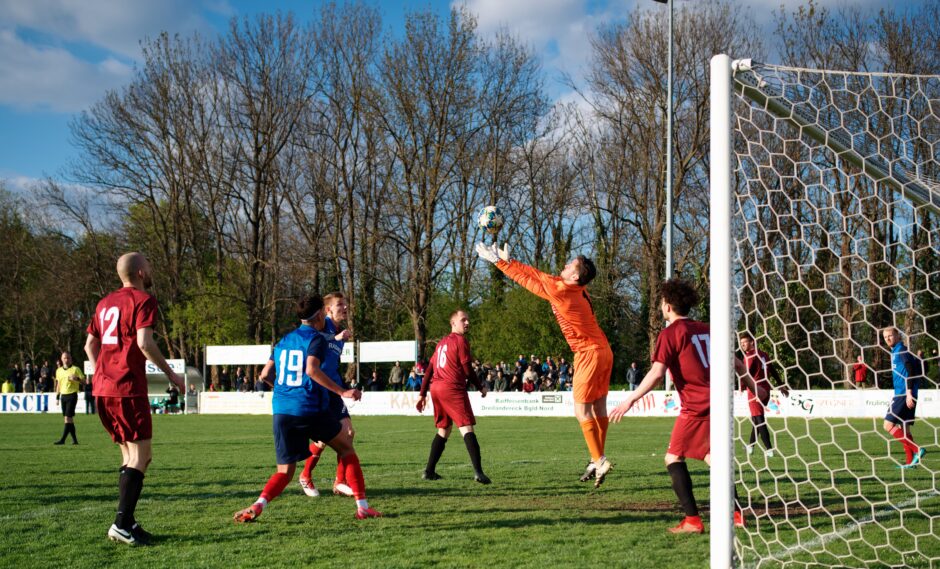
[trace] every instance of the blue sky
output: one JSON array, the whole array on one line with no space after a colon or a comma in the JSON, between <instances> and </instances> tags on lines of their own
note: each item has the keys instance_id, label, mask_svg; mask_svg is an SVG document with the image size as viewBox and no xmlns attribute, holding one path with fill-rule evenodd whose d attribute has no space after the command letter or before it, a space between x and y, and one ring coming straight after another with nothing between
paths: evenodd
<instances>
[{"instance_id":1,"label":"blue sky","mask_svg":"<svg viewBox=\"0 0 940 569\"><path fill-rule=\"evenodd\" d=\"M185 35L196 31L207 37L224 31L230 18L266 11L292 11L303 20L309 18L321 2L317 0L93 0L0 0L0 177L11 190L22 190L44 175L58 176L77 153L69 143L69 123L73 116L101 97L106 91L126 84L132 76L140 39L166 31ZM504 26L540 54L549 79L547 87L553 98L571 97L560 81L562 71L578 76L590 51L586 37L599 25L620 18L639 3L665 11L665 7L650 0L459 0L479 18L479 30L485 34ZM429 8L445 15L455 0L375 0L383 13L384 26L393 33L400 32L406 12ZM739 0L740 4L751 9L759 23L769 22L771 10L782 5L793 6L806 3L802 0ZM891 0L863 0L858 3L874 7L893 5ZM817 4L834 7L848 0L817 0Z\"/></svg>"}]
</instances>

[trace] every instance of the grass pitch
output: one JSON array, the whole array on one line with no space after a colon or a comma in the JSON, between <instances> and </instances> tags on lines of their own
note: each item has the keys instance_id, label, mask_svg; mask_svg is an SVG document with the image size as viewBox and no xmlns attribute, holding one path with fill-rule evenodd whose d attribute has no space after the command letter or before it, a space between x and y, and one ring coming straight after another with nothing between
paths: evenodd
<instances>
[{"instance_id":1,"label":"grass pitch","mask_svg":"<svg viewBox=\"0 0 940 569\"><path fill-rule=\"evenodd\" d=\"M151 548L133 548L107 541L105 534L114 516L120 455L94 416L77 416L80 446L52 446L61 433L61 417L53 415L0 415L0 446L5 484L0 485L0 567L184 566L189 567L589 567L706 567L709 553L708 536L673 536L664 531L681 517L662 461L673 419L633 419L611 427L607 450L616 467L599 490L577 481L588 456L575 418L480 418L477 428L485 469L495 483L485 487L474 482L466 450L457 432L452 436L437 471L445 478L432 483L420 479L434 431L432 418L354 417L358 448L372 505L386 515L382 519L356 521L352 499L330 495L308 499L294 481L254 524L234 524L232 514L255 500L274 466L270 416L155 416L154 462L148 472L136 518L158 538ZM863 566L927 566L940 555L933 519L940 515L931 468L906 471L843 449L862 444L874 455L883 454L887 444L868 420L840 430L823 423L787 425L793 436L781 433L783 421L772 421L782 456L763 462L763 455L744 458L742 492L754 506L751 527L741 533L746 563ZM832 560L789 547L845 530L842 519L813 514L807 495L836 512L852 511L860 521L873 510L864 505L889 491L901 501L922 494L921 515L907 516L903 530L898 512L875 513L878 524L860 524L855 544L851 532L819 546L834 551ZM703 462L689 461L699 503L707 508L707 470ZM329 490L336 457L328 450L315 471L316 486ZM805 428L824 444L808 446ZM920 551L904 556L894 550L916 546ZM828 465L819 448L839 457ZM800 477L816 481L789 485L786 480Z\"/></svg>"}]
</instances>

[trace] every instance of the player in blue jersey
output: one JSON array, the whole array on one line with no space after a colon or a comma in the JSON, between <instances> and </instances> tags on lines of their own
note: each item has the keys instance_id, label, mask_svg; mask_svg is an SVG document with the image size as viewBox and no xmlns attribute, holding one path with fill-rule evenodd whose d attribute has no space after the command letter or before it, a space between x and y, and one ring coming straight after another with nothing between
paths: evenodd
<instances>
[{"instance_id":1,"label":"player in blue jersey","mask_svg":"<svg viewBox=\"0 0 940 569\"><path fill-rule=\"evenodd\" d=\"M338 326L347 318L348 306L344 295L338 291L324 296L325 324L322 333L328 345L327 356L321 364L321 370L342 389L347 389L339 370L340 359L345 342L351 339L351 333L347 330L339 331ZM312 478L312 471L326 445L320 441L314 441L310 445L311 456L306 462L298 482L307 496L314 497L320 496L316 488ZM343 429L353 440L355 433L348 410L342 398L331 392L329 392L329 410L341 423ZM333 487L334 494L349 496L355 495L352 489L346 482L346 467L338 457L336 474Z\"/></svg>"},{"instance_id":2,"label":"player in blue jersey","mask_svg":"<svg viewBox=\"0 0 940 569\"><path fill-rule=\"evenodd\" d=\"M277 466L277 472L270 477L257 501L248 508L235 513L234 518L237 522L251 522L258 518L266 505L281 493L293 477L297 462L309 458L309 445L310 440L323 441L335 450L347 469L346 475L357 499L356 519L379 517L380 513L369 507L365 494L365 485L360 464L349 435L328 409L328 392L356 400L361 399L361 392L353 389L344 390L335 384L319 367L326 358L327 343L321 332L325 322L322 297L310 296L298 302L296 312L302 324L295 330L288 334L276 345L271 357L261 374L262 379L273 383L273 426Z\"/></svg>"},{"instance_id":3,"label":"player in blue jersey","mask_svg":"<svg viewBox=\"0 0 940 569\"><path fill-rule=\"evenodd\" d=\"M904 344L900 332L894 327L887 327L882 333L885 342L892 352L892 372L894 396L884 422L884 429L902 444L906 457L906 461L902 468L910 468L919 464L926 453L925 449L916 445L911 434L911 428L915 415L919 386L923 373L921 361L910 353Z\"/></svg>"}]
</instances>

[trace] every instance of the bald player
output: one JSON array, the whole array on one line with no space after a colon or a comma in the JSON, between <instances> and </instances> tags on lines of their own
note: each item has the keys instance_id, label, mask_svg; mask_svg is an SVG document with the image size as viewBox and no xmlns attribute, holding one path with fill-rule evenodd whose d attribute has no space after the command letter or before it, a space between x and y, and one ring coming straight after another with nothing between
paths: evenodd
<instances>
[{"instance_id":1,"label":"bald player","mask_svg":"<svg viewBox=\"0 0 940 569\"><path fill-rule=\"evenodd\" d=\"M526 289L549 302L563 334L574 354L573 392L575 403L575 412L592 458L581 480L595 479L594 487L599 487L612 467L604 452L608 423L606 404L613 362L613 354L607 339L596 319L587 286L597 274L593 261L582 255L577 256L568 263L558 276L549 275L509 257L508 245L500 249L478 243L475 249L481 258L495 265L509 277Z\"/></svg>"},{"instance_id":2,"label":"bald player","mask_svg":"<svg viewBox=\"0 0 940 569\"><path fill-rule=\"evenodd\" d=\"M91 322L88 326L85 352L95 368L93 394L96 398L100 420L114 442L119 445L122 455L119 483L119 500L116 517L107 534L109 539L132 545L149 545L152 536L136 522L135 511L142 489L144 476L152 457L152 425L145 370L146 361L150 360L182 391L185 384L169 366L153 338L153 330L157 317L157 300L145 290L152 286L152 273L150 263L141 253L122 254L117 263L117 272L123 286L102 299L98 304Z\"/></svg>"},{"instance_id":3,"label":"bald player","mask_svg":"<svg viewBox=\"0 0 940 569\"><path fill-rule=\"evenodd\" d=\"M480 447L474 432L475 418L467 392L468 379L476 386L482 397L486 397L488 390L471 367L473 359L469 344L465 336L470 326L469 317L465 311L457 310L450 315L451 332L439 342L431 358L421 386L419 399L416 406L419 413L423 413L429 388L431 393L437 434L432 442L429 459L423 475L424 480L437 480L441 478L436 472L436 465L442 454L454 424L458 427L467 448L475 474L475 480L482 484L490 484L492 480L482 471Z\"/></svg>"}]
</instances>

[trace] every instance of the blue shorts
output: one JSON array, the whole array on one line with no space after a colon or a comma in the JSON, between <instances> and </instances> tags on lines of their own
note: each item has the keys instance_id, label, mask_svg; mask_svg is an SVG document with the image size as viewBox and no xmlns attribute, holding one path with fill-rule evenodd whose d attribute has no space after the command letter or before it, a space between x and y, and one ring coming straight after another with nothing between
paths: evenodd
<instances>
[{"instance_id":1,"label":"blue shorts","mask_svg":"<svg viewBox=\"0 0 940 569\"><path fill-rule=\"evenodd\" d=\"M341 429L341 425L329 411L323 411L314 415L306 416L298 416L279 414L273 415L273 429L277 464L292 464L306 459L311 456L309 445L310 441L317 441L328 442L338 435Z\"/></svg>"},{"instance_id":2,"label":"blue shorts","mask_svg":"<svg viewBox=\"0 0 940 569\"><path fill-rule=\"evenodd\" d=\"M914 408L908 408L906 404L906 396L902 395L900 396L894 396L889 411L885 417L885 421L891 422L898 425L905 423L911 422L915 419L916 403Z\"/></svg>"},{"instance_id":3,"label":"blue shorts","mask_svg":"<svg viewBox=\"0 0 940 569\"><path fill-rule=\"evenodd\" d=\"M350 417L348 410L344 402L342 397L330 391L329 396L329 400L328 409L335 419L339 421Z\"/></svg>"}]
</instances>

